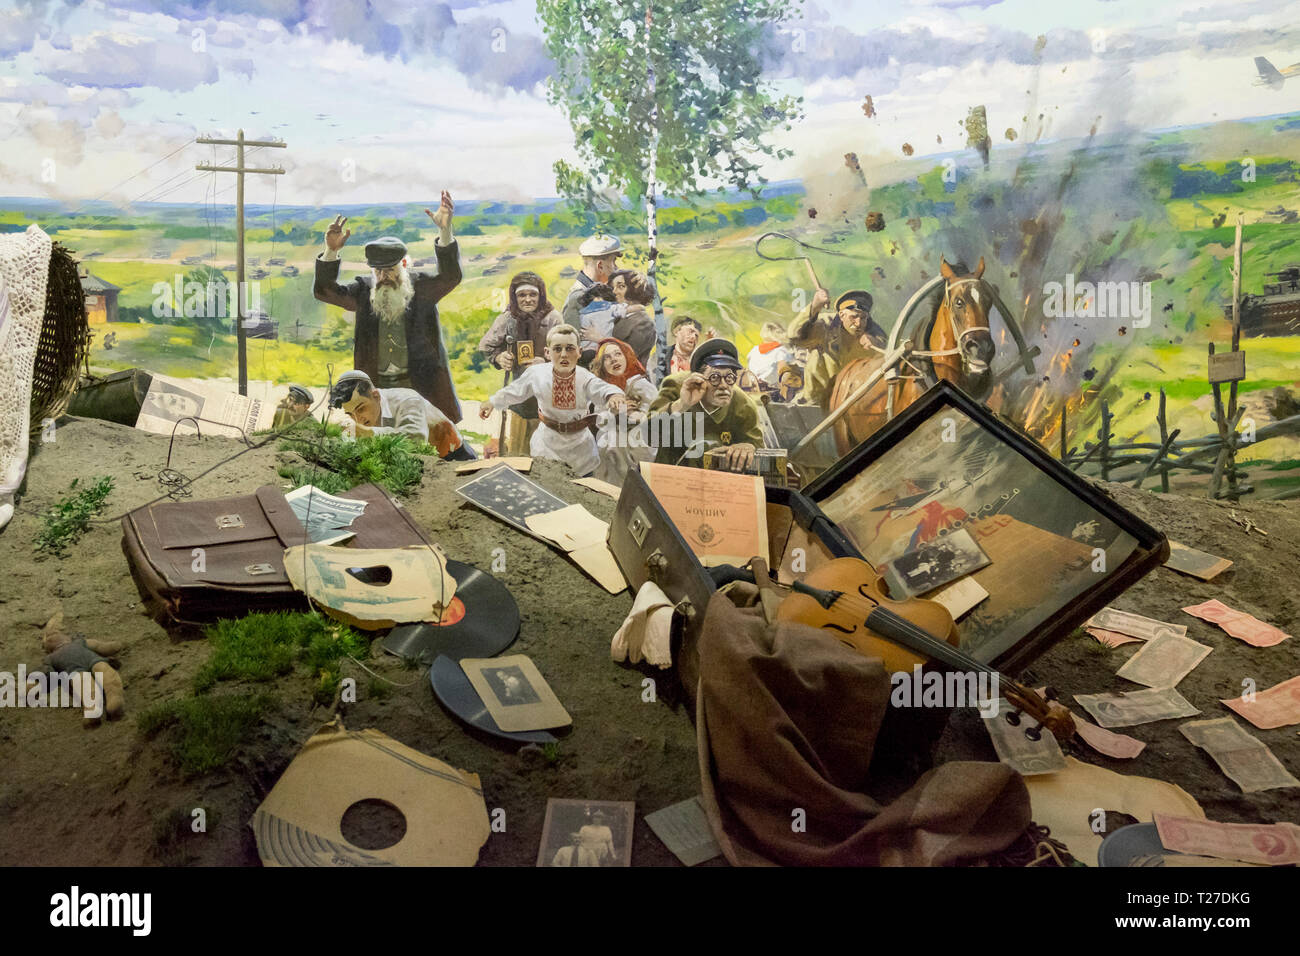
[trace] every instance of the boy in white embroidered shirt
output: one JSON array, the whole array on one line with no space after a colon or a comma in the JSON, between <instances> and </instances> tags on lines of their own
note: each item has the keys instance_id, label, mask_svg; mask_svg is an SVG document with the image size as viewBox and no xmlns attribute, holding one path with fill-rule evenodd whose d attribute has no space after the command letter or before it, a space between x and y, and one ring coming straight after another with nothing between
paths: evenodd
<instances>
[{"instance_id":1,"label":"boy in white embroidered shirt","mask_svg":"<svg viewBox=\"0 0 1300 956\"><path fill-rule=\"evenodd\" d=\"M530 366L517 379L496 392L480 410L480 417L490 418L492 408L505 409L530 397L537 400L541 424L530 441L530 452L534 457L555 459L567 463L580 477L590 474L599 462L597 443L589 426L595 422L598 404L615 413L628 402L623 390L578 366L580 355L580 335L572 325L558 324L548 331L546 350L550 363Z\"/></svg>"}]
</instances>

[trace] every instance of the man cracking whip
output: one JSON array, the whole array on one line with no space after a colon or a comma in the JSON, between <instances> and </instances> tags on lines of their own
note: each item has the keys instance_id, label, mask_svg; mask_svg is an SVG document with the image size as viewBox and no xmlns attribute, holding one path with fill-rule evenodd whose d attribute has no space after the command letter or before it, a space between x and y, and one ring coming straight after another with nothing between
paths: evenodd
<instances>
[{"instance_id":1,"label":"man cracking whip","mask_svg":"<svg viewBox=\"0 0 1300 956\"><path fill-rule=\"evenodd\" d=\"M348 218L338 215L325 234L325 249L316 259L313 293L318 300L356 313L354 355L354 367L367 375L378 388L412 388L429 401L453 423L461 421L461 412L450 372L436 304L460 283L462 277L458 248L452 232L453 201L444 189L438 211L424 210L440 230L435 245L438 273L407 270L407 246L397 237L382 237L366 244L363 252L373 274L354 278L348 285L339 284L340 252L352 232L344 229Z\"/></svg>"}]
</instances>

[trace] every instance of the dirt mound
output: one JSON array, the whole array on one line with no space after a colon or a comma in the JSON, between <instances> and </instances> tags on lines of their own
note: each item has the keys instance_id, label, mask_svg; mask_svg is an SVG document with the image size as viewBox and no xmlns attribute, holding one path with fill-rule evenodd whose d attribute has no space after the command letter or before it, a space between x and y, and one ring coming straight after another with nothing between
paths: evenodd
<instances>
[{"instance_id":1,"label":"dirt mound","mask_svg":"<svg viewBox=\"0 0 1300 956\"><path fill-rule=\"evenodd\" d=\"M301 671L265 685L279 701L246 747L225 768L194 779L183 779L162 737L146 740L136 731L135 719L152 705L191 695L194 675L210 654L205 640L174 638L144 615L120 547L121 531L115 520L98 524L61 559L38 557L33 550L42 511L64 495L73 479L115 478L106 520L159 496L157 474L166 464L168 439L99 421L63 419L53 442L36 448L17 516L0 537L0 565L7 581L0 598L0 670L41 665L40 627L60 608L71 631L128 642L120 663L127 696L127 719L86 730L71 711L12 710L0 722L0 813L8 822L0 863L83 865L178 863L256 865L257 855L247 820L301 745L331 714L312 703L314 679ZM574 718L574 728L553 754L508 746L463 728L434 699L425 674L372 647L367 671L345 660L343 674L357 679L358 702L343 706L349 728L376 727L405 744L481 776L488 808L504 808L506 831L492 834L480 858L486 864L532 865L536 858L547 796L636 801L638 813L632 859L639 865L668 865L675 861L644 824L643 815L699 793L694 731L689 715L674 699L672 678L610 663L608 641L631 605L630 594L609 596L559 553L463 504L453 490L461 481L450 464L430 461L409 511L451 557L487 569L504 554L505 570L494 572L512 590L522 613L521 635L511 651L530 654ZM1178 689L1208 717L1227 714L1217 699L1237 695L1248 676L1262 689L1300 673L1300 640L1254 649L1178 609L1214 597L1296 633L1295 569L1300 563L1300 508L1284 503L1231 505L1105 486L1118 500L1178 540L1232 559L1235 566L1209 584L1161 568L1114 602L1121 608L1188 625L1189 635L1215 649ZM1164 778L1190 790L1213 818L1236 821L1296 820L1294 790L1244 795L1168 721L1130 730L1149 747L1133 761L1112 761L1082 749L1076 756L1121 772ZM1099 651L1089 637L1069 636L1035 663L1033 676L1069 696L1125 686L1114 674L1135 646ZM286 456L271 445L239 455L194 483L196 497L238 495L279 480L275 468ZM987 737L972 712L958 712L938 743L938 759L995 759ZM193 477L244 447L226 439L181 438L173 450L171 467ZM560 466L538 461L531 476L557 494L609 520L614 501L572 484ZM1300 771L1300 742L1293 727L1264 732L1250 728L1294 772ZM1245 532L1230 516L1233 509L1270 533ZM202 807L208 832L191 833L192 810ZM644 677L656 677L657 701L643 701Z\"/></svg>"}]
</instances>

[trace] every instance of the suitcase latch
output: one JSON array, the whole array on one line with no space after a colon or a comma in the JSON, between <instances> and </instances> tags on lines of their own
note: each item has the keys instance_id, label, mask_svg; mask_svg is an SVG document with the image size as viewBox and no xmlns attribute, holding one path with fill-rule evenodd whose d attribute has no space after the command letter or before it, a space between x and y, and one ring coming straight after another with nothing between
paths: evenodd
<instances>
[{"instance_id":1,"label":"suitcase latch","mask_svg":"<svg viewBox=\"0 0 1300 956\"><path fill-rule=\"evenodd\" d=\"M266 563L259 563L245 566L244 571L251 576L255 576L275 573L276 569L273 565Z\"/></svg>"},{"instance_id":2,"label":"suitcase latch","mask_svg":"<svg viewBox=\"0 0 1300 956\"><path fill-rule=\"evenodd\" d=\"M239 514L218 515L215 519L218 529L235 529L244 527L244 522Z\"/></svg>"},{"instance_id":3,"label":"suitcase latch","mask_svg":"<svg viewBox=\"0 0 1300 956\"><path fill-rule=\"evenodd\" d=\"M663 573L667 570L668 562L660 549L657 549L645 559L645 564L649 579L657 584L661 584Z\"/></svg>"},{"instance_id":4,"label":"suitcase latch","mask_svg":"<svg viewBox=\"0 0 1300 956\"><path fill-rule=\"evenodd\" d=\"M642 547L651 526L643 510L638 506L634 510L628 524L628 531L638 547Z\"/></svg>"}]
</instances>

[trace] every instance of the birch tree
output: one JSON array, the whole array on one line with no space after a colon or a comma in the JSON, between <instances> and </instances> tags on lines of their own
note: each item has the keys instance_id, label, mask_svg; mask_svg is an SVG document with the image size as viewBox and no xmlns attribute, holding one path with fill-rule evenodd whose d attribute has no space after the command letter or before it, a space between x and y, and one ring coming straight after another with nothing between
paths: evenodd
<instances>
[{"instance_id":1,"label":"birch tree","mask_svg":"<svg viewBox=\"0 0 1300 956\"><path fill-rule=\"evenodd\" d=\"M783 93L762 75L763 64L773 58L781 24L795 18L803 0L537 0L547 50L557 68L548 82L548 98L565 111L574 132L578 165L558 159L554 165L558 192L571 202L597 213L625 202L644 206L650 276L657 274L657 200L660 192L679 200L693 202L712 189L749 191L756 199L767 180L760 172L764 159L788 157L790 151L773 146L769 136L780 127L788 131L801 115L801 98ZM669 349L660 299L656 295L657 379L665 373Z\"/></svg>"}]
</instances>

